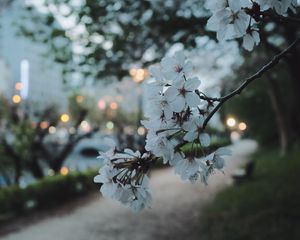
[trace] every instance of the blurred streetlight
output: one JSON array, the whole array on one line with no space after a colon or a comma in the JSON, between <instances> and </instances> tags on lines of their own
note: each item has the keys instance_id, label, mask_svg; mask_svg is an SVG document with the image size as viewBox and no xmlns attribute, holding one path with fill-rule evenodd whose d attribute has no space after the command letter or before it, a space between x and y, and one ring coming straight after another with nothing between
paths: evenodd
<instances>
[{"instance_id":1,"label":"blurred streetlight","mask_svg":"<svg viewBox=\"0 0 300 240\"><path fill-rule=\"evenodd\" d=\"M244 131L248 128L247 127L246 123L242 122L241 123L240 122L238 126L239 130Z\"/></svg>"},{"instance_id":2,"label":"blurred streetlight","mask_svg":"<svg viewBox=\"0 0 300 240\"><path fill-rule=\"evenodd\" d=\"M44 129L48 128L49 124L47 121L42 121L40 124L40 128L43 129Z\"/></svg>"},{"instance_id":3,"label":"blurred streetlight","mask_svg":"<svg viewBox=\"0 0 300 240\"><path fill-rule=\"evenodd\" d=\"M110 130L112 130L114 127L114 123L112 121L108 121L106 124L106 128Z\"/></svg>"},{"instance_id":4,"label":"blurred streetlight","mask_svg":"<svg viewBox=\"0 0 300 240\"><path fill-rule=\"evenodd\" d=\"M17 104L21 102L21 97L18 95L14 95L12 98L13 103Z\"/></svg>"},{"instance_id":5,"label":"blurred streetlight","mask_svg":"<svg viewBox=\"0 0 300 240\"><path fill-rule=\"evenodd\" d=\"M52 134L56 133L56 127L52 126L50 126L48 130L50 134Z\"/></svg>"},{"instance_id":6,"label":"blurred streetlight","mask_svg":"<svg viewBox=\"0 0 300 240\"><path fill-rule=\"evenodd\" d=\"M89 123L85 120L80 123L80 127L82 131L87 132L91 131L91 128Z\"/></svg>"},{"instance_id":7,"label":"blurred streetlight","mask_svg":"<svg viewBox=\"0 0 300 240\"><path fill-rule=\"evenodd\" d=\"M112 102L110 103L110 107L112 110L116 110L118 108L118 104L116 102Z\"/></svg>"},{"instance_id":8,"label":"blurred streetlight","mask_svg":"<svg viewBox=\"0 0 300 240\"><path fill-rule=\"evenodd\" d=\"M18 91L20 91L22 88L22 83L21 82L17 82L15 85L15 89Z\"/></svg>"},{"instance_id":9,"label":"blurred streetlight","mask_svg":"<svg viewBox=\"0 0 300 240\"><path fill-rule=\"evenodd\" d=\"M141 136L145 135L146 131L144 127L140 126L142 127L140 127L137 129L137 133Z\"/></svg>"},{"instance_id":10,"label":"blurred streetlight","mask_svg":"<svg viewBox=\"0 0 300 240\"><path fill-rule=\"evenodd\" d=\"M60 120L65 123L69 122L70 118L71 117L67 114L65 113L61 115Z\"/></svg>"},{"instance_id":11,"label":"blurred streetlight","mask_svg":"<svg viewBox=\"0 0 300 240\"><path fill-rule=\"evenodd\" d=\"M226 122L227 126L232 127L234 127L236 125L236 121L233 117L229 117L231 118L228 118Z\"/></svg>"},{"instance_id":12,"label":"blurred streetlight","mask_svg":"<svg viewBox=\"0 0 300 240\"><path fill-rule=\"evenodd\" d=\"M133 79L134 82L139 83L143 82L144 80L149 74L147 69L137 68L133 68L129 70L129 73Z\"/></svg>"},{"instance_id":13,"label":"blurred streetlight","mask_svg":"<svg viewBox=\"0 0 300 240\"><path fill-rule=\"evenodd\" d=\"M60 170L61 175L65 176L68 175L69 171L70 170L66 167L62 167Z\"/></svg>"}]
</instances>

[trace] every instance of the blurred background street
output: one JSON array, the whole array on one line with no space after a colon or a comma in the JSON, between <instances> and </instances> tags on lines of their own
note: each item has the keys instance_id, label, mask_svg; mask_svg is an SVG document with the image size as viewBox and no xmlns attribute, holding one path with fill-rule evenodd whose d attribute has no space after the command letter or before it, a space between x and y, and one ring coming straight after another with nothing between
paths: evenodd
<instances>
[{"instance_id":1,"label":"blurred background street","mask_svg":"<svg viewBox=\"0 0 300 240\"><path fill-rule=\"evenodd\" d=\"M27 226L20 226L17 233L8 234L0 239L6 240L15 240L28 239L37 240L41 239L45 240L56 239L70 240L75 238L79 240L114 239L126 240L133 239L147 240L154 239L182 239L188 236L188 239L199 239L199 230L198 225L201 225L199 218L204 208L213 198L217 192L232 183L232 175L239 165L249 160L249 156L256 151L257 145L254 141L248 140L244 140L231 146L233 152L232 156L226 159L226 166L225 170L226 174L216 173L214 177L210 179L208 186L186 183L182 182L178 176L174 175L174 170L169 168L154 171L151 177L151 184L153 191L154 203L152 209L147 210L140 213L135 213L109 200L93 196L93 200L69 213L62 216L55 216Z\"/></svg>"}]
</instances>

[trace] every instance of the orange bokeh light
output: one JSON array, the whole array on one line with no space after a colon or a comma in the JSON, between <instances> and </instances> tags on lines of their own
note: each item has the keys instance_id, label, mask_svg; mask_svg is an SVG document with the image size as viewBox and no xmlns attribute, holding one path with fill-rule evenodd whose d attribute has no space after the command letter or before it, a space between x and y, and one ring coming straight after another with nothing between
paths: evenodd
<instances>
[{"instance_id":1,"label":"orange bokeh light","mask_svg":"<svg viewBox=\"0 0 300 240\"><path fill-rule=\"evenodd\" d=\"M111 104L110 102L110 107L112 110L116 110L118 108L118 104L116 102L112 102Z\"/></svg>"},{"instance_id":2,"label":"orange bokeh light","mask_svg":"<svg viewBox=\"0 0 300 240\"><path fill-rule=\"evenodd\" d=\"M49 127L49 123L46 121L42 121L40 124L40 128L43 129L45 129Z\"/></svg>"},{"instance_id":3,"label":"orange bokeh light","mask_svg":"<svg viewBox=\"0 0 300 240\"><path fill-rule=\"evenodd\" d=\"M21 97L18 95L14 95L12 98L13 103L17 104L21 102Z\"/></svg>"},{"instance_id":4,"label":"orange bokeh light","mask_svg":"<svg viewBox=\"0 0 300 240\"><path fill-rule=\"evenodd\" d=\"M15 84L15 89L19 91L22 89L22 83L18 82Z\"/></svg>"},{"instance_id":5,"label":"orange bokeh light","mask_svg":"<svg viewBox=\"0 0 300 240\"><path fill-rule=\"evenodd\" d=\"M65 176L68 175L69 171L70 170L66 167L62 167L60 170L61 175Z\"/></svg>"}]
</instances>

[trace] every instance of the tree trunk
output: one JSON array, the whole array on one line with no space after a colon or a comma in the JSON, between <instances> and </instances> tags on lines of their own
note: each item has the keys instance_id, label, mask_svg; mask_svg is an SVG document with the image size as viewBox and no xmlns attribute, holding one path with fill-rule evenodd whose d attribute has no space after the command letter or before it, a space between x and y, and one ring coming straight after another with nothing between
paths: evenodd
<instances>
[{"instance_id":1,"label":"tree trunk","mask_svg":"<svg viewBox=\"0 0 300 240\"><path fill-rule=\"evenodd\" d=\"M37 160L38 159L31 159L31 163L29 165L29 170L34 177L38 179L40 179L44 177L44 173L41 166L39 164Z\"/></svg>"},{"instance_id":2,"label":"tree trunk","mask_svg":"<svg viewBox=\"0 0 300 240\"><path fill-rule=\"evenodd\" d=\"M14 158L15 171L14 184L19 185L20 180L22 172L21 162L20 158L16 157L18 158Z\"/></svg>"},{"instance_id":3,"label":"tree trunk","mask_svg":"<svg viewBox=\"0 0 300 240\"><path fill-rule=\"evenodd\" d=\"M289 137L289 130L286 123L285 114L283 110L283 105L281 100L279 91L278 86L275 80L269 75L267 75L267 90L270 100L272 108L274 112L279 136L280 144L280 151L281 155L285 155L288 149L290 140Z\"/></svg>"},{"instance_id":4,"label":"tree trunk","mask_svg":"<svg viewBox=\"0 0 300 240\"><path fill-rule=\"evenodd\" d=\"M291 85L289 93L288 91L289 104L288 108L289 124L292 131L291 132L293 140L294 143L298 140L300 133L300 109L299 111L300 101L299 93L300 91L300 64L299 66L300 60L300 48L298 45L298 47L294 49L294 50L287 59L288 66L290 70L291 81ZM288 27L290 28L286 28L285 36L286 36L287 41L289 44L293 42L296 39L297 35L297 30L292 27Z\"/></svg>"}]
</instances>

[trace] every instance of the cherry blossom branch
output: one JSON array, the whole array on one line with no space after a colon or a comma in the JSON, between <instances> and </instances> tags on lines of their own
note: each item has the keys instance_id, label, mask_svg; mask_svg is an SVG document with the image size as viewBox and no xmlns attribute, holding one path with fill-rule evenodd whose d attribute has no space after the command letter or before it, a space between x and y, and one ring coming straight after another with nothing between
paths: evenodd
<instances>
[{"instance_id":1,"label":"cherry blossom branch","mask_svg":"<svg viewBox=\"0 0 300 240\"><path fill-rule=\"evenodd\" d=\"M216 106L209 114L206 118L203 124L203 129L205 129L208 123L213 116L221 107L226 101L237 95L241 94L241 93L249 84L255 80L260 78L269 70L276 66L282 58L284 58L293 48L297 46L297 45L300 41L300 37L298 37L295 41L284 50L280 53L274 56L272 60L267 64L263 66L260 70L253 75L245 79L242 85L241 85L236 89L227 95L223 97L221 97L220 101Z\"/></svg>"},{"instance_id":2,"label":"cherry blossom branch","mask_svg":"<svg viewBox=\"0 0 300 240\"><path fill-rule=\"evenodd\" d=\"M221 100L221 98L214 97L210 97L206 95L198 90L195 90L195 92L199 97L200 99L212 102L217 102L215 101L220 102Z\"/></svg>"}]
</instances>

